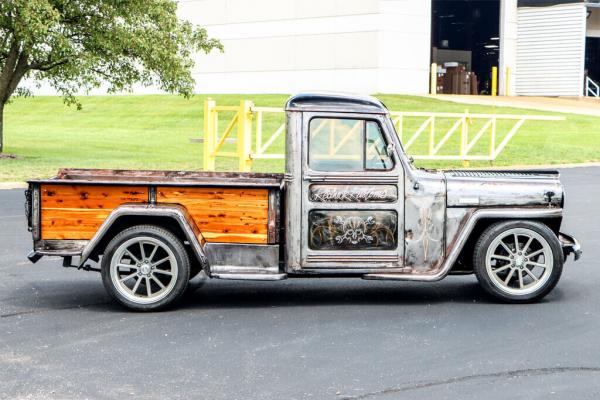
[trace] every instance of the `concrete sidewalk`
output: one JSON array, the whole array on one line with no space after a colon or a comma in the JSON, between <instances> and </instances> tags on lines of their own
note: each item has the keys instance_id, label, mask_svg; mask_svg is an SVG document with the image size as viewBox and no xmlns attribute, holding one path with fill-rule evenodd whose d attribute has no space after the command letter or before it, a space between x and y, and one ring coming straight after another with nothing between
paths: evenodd
<instances>
[{"instance_id":1,"label":"concrete sidewalk","mask_svg":"<svg viewBox=\"0 0 600 400\"><path fill-rule=\"evenodd\" d=\"M27 183L23 182L0 182L0 190L13 189L20 189L27 188Z\"/></svg>"},{"instance_id":2,"label":"concrete sidewalk","mask_svg":"<svg viewBox=\"0 0 600 400\"><path fill-rule=\"evenodd\" d=\"M587 97L536 97L514 96L501 96L497 97L485 96L457 95L447 95L441 94L434 96L430 96L431 98L465 104L472 104L503 107L510 107L561 113L568 113L600 117L600 99Z\"/></svg>"}]
</instances>

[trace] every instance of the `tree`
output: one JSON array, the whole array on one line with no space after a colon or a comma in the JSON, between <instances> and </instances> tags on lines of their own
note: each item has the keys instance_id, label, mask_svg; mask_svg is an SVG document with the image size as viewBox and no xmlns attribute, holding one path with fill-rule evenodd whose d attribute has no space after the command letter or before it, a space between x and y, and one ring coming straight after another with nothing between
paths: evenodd
<instances>
[{"instance_id":1,"label":"tree","mask_svg":"<svg viewBox=\"0 0 600 400\"><path fill-rule=\"evenodd\" d=\"M18 87L25 77L37 82L46 81L59 93L67 104L82 108L75 94L105 85L109 93L131 90L134 84L155 85L168 92L181 94L188 97L192 94L194 83L191 73L193 65L192 55L198 51L210 52L213 48L223 49L219 41L208 37L206 30L178 19L176 15L177 3L173 0L0 0L0 154L3 150L3 118L5 106L12 96L29 94L28 90Z\"/></svg>"}]
</instances>

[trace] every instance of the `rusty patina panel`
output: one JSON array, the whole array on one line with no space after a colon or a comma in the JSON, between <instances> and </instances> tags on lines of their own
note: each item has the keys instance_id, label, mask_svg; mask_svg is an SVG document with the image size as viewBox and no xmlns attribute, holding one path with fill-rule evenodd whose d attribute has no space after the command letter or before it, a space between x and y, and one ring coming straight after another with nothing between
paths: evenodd
<instances>
[{"instance_id":1,"label":"rusty patina panel","mask_svg":"<svg viewBox=\"0 0 600 400\"><path fill-rule=\"evenodd\" d=\"M443 261L445 249L445 242L444 238L446 201L445 194L445 186L443 176L435 176L421 177L418 187L407 185L407 192L405 204L405 265L412 268L415 272L426 273L434 270L440 266Z\"/></svg>"}]
</instances>

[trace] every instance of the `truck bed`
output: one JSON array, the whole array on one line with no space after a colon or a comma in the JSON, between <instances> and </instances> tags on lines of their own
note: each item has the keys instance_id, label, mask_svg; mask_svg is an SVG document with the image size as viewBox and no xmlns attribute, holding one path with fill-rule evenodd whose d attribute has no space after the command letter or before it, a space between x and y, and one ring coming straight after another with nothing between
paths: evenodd
<instances>
[{"instance_id":1,"label":"truck bed","mask_svg":"<svg viewBox=\"0 0 600 400\"><path fill-rule=\"evenodd\" d=\"M269 244L277 242L280 208L280 189L283 183L283 174L236 173L181 171L150 171L83 169L63 169L52 179L29 181L30 187L38 191L39 225L39 238L43 241L68 240L90 240L110 213L122 204L134 203L161 204L179 204L185 207L200 230L205 240L210 242ZM35 206L36 199L34 195L33 200Z\"/></svg>"}]
</instances>

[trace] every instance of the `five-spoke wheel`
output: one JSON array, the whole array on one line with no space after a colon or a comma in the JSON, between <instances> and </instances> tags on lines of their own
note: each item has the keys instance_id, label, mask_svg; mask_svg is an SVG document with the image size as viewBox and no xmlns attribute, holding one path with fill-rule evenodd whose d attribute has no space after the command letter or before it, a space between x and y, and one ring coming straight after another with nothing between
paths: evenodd
<instances>
[{"instance_id":1,"label":"five-spoke wheel","mask_svg":"<svg viewBox=\"0 0 600 400\"><path fill-rule=\"evenodd\" d=\"M474 269L477 276L484 289L497 298L511 302L529 302L537 300L546 295L557 283L561 273L563 261L561 247L556 236L547 226L537 222L527 221L509 221L494 224L484 231L475 247L474 258Z\"/></svg>"},{"instance_id":2,"label":"five-spoke wheel","mask_svg":"<svg viewBox=\"0 0 600 400\"><path fill-rule=\"evenodd\" d=\"M130 228L125 230L116 236L108 245L102 261L102 273L103 281L108 292L120 303L130 308L138 310L155 310L171 304L181 296L188 282L190 273L190 263L187 253L180 240L169 231L157 226L144 225Z\"/></svg>"}]
</instances>

